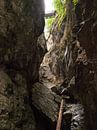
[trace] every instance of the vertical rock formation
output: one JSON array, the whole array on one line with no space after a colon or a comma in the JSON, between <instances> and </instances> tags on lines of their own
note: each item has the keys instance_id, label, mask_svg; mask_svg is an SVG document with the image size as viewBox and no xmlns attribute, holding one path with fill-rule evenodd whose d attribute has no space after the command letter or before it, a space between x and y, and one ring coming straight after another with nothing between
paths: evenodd
<instances>
[{"instance_id":1,"label":"vertical rock formation","mask_svg":"<svg viewBox=\"0 0 97 130\"><path fill-rule=\"evenodd\" d=\"M58 20L59 22L59 18L57 15L56 17L52 27L51 32L47 41L47 45L48 51L44 57L40 70L40 79L42 79L42 82L45 82L46 85L50 86L50 88L55 85L62 83L65 77L64 55L65 50L64 43L61 42L61 40L63 36L65 25L65 18L64 21L63 21L61 26L59 29ZM47 79L47 82L44 81L46 81Z\"/></svg>"},{"instance_id":2,"label":"vertical rock formation","mask_svg":"<svg viewBox=\"0 0 97 130\"><path fill-rule=\"evenodd\" d=\"M67 41L64 60L65 60L65 65L66 63L65 69L67 73L67 77L68 81L74 77L75 77L75 87L76 93L83 105L85 110L85 120L86 126L85 130L93 130L97 129L97 121L96 117L97 113L97 104L96 106L97 98L97 53L97 21L97 1L95 0L91 1L91 0L82 1L84 0L79 0L76 6L75 7L75 13L76 17L75 21L73 16L72 18L72 14L74 14L70 11L72 10L69 3L69 7L67 10L67 16L65 32L65 41ZM70 3L71 0L68 2ZM74 71L75 69L75 73Z\"/></svg>"},{"instance_id":3,"label":"vertical rock formation","mask_svg":"<svg viewBox=\"0 0 97 130\"><path fill-rule=\"evenodd\" d=\"M78 25L80 25L80 28L77 37L81 47L84 49L84 53L82 52L78 55L76 67L76 86L79 93L80 98L84 106L85 110L87 130L93 130L97 129L97 117L96 119L97 111L97 0L92 0L94 1L89 0L85 0L87 1L80 0L77 6L76 10L78 21Z\"/></svg>"},{"instance_id":4,"label":"vertical rock formation","mask_svg":"<svg viewBox=\"0 0 97 130\"><path fill-rule=\"evenodd\" d=\"M19 129L28 130L35 130L37 125L35 119L32 104L41 112L56 122L57 117L58 105L61 99L53 93L50 88L45 88L44 84L36 83L39 79L39 67L46 49L45 46L45 42L43 34L44 24L44 9L43 0L1 0L0 3L0 130L21 130ZM74 7L73 0L68 0L66 4L66 14L59 31L58 26L58 18L56 18L56 22L54 23L52 33L50 37L50 43L52 40L52 46L49 51L47 55L47 62L52 76L49 80L53 79L55 75L55 84L59 84L58 80L63 83L62 85L68 89L72 94L75 89L74 97L77 95L84 107L85 113L85 130L97 130L97 121L96 117L97 113L97 58L97 9L97 0L78 0L77 6L76 4ZM48 106L46 104L48 100ZM50 73L47 71L48 75ZM53 113L51 108L53 108ZM33 97L33 100L30 99Z\"/></svg>"},{"instance_id":5,"label":"vertical rock formation","mask_svg":"<svg viewBox=\"0 0 97 130\"><path fill-rule=\"evenodd\" d=\"M75 8L74 4L72 0L68 0L66 3L66 14L60 26L59 25L58 23L59 19L57 16L55 19L55 21L52 28L50 36L47 43L49 48L48 53L46 54L41 67L42 73L41 75L42 81L49 89L50 87L52 91L58 93L56 94L60 94L61 93L63 88L68 91L64 94L67 98L65 101L65 103L67 107L65 107L65 112L64 112L62 129L64 130L65 129L79 130L80 129L84 130L84 118L83 114L84 114L82 105L77 102L75 104L75 97L76 99L75 92L74 93L74 97L72 90L74 90L75 86L75 64L77 56L79 49L77 38L77 34L76 34L78 30L77 27L77 21L75 13ZM49 83L53 83L55 85L53 88L53 85ZM54 80L54 75L55 77L55 83ZM48 80L48 82L44 82L47 80ZM67 89L69 88L70 90ZM71 108L68 107L70 106ZM76 110L76 115L75 113ZM61 83L61 87L60 85Z\"/></svg>"},{"instance_id":6,"label":"vertical rock formation","mask_svg":"<svg viewBox=\"0 0 97 130\"><path fill-rule=\"evenodd\" d=\"M82 103L84 107L85 113L85 122L86 126L85 130L93 130L97 129L97 121L96 117L97 113L97 104L96 106L97 98L97 35L97 13L97 1L95 0L91 1L91 0L82 1L84 0L79 0L76 6L75 7L75 14L76 16L74 22L72 20L75 18L71 16L73 13L71 12L72 8L70 6L70 0L69 3L69 7L67 10L67 17L65 27L66 25L65 32L65 36L64 38L66 43L67 43L65 48L67 48L65 51L65 58L64 56L65 64L66 64L65 69L67 74L66 78L67 76L68 81L74 77L75 77L75 87L76 93ZM75 73L74 71L75 69Z\"/></svg>"},{"instance_id":7,"label":"vertical rock formation","mask_svg":"<svg viewBox=\"0 0 97 130\"><path fill-rule=\"evenodd\" d=\"M41 62L45 49L39 42L37 43L38 37L43 33L44 25L44 9L43 0L36 0L38 1L32 0L1 0L0 3L0 129L3 130L17 130L21 129L26 130L34 130L36 126L35 121L34 115L30 105L29 100L31 94L30 91L31 87L34 82L38 81L39 66Z\"/></svg>"},{"instance_id":8,"label":"vertical rock formation","mask_svg":"<svg viewBox=\"0 0 97 130\"><path fill-rule=\"evenodd\" d=\"M65 17L60 30L57 30L57 19L54 25L54 28L51 35L50 40L51 45L52 45L48 54L47 53L47 58L51 60L49 63L51 70L55 76L60 77L60 66L65 69L62 70L63 74L63 79L65 78L66 79L63 84L64 87L69 87L68 90L72 92L75 91L73 96L77 96L80 100L84 107L85 113L85 130L93 130L97 129L97 121L96 117L97 113L97 66L97 0L85 0L87 1L82 0L78 0L77 4L75 5L73 4L73 0L68 0L66 8L67 8L66 17ZM60 59L63 62L59 63ZM72 86L72 80L74 84Z\"/></svg>"}]
</instances>

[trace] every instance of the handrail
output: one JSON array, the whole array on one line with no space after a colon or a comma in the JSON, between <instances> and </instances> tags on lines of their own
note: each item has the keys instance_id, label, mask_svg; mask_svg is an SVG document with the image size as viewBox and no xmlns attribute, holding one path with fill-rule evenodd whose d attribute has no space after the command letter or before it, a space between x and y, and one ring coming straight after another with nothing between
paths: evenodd
<instances>
[{"instance_id":1,"label":"handrail","mask_svg":"<svg viewBox=\"0 0 97 130\"><path fill-rule=\"evenodd\" d=\"M63 111L64 104L65 100L63 98L61 101L59 113L57 123L56 130L61 130L62 119Z\"/></svg>"}]
</instances>

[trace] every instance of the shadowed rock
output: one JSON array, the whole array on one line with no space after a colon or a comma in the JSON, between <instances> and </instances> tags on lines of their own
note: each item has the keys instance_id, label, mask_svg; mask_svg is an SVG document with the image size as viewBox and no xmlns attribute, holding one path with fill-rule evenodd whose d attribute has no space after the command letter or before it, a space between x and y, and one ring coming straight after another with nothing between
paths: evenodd
<instances>
[{"instance_id":1,"label":"shadowed rock","mask_svg":"<svg viewBox=\"0 0 97 130\"><path fill-rule=\"evenodd\" d=\"M59 108L58 104L60 104L61 98L54 93L48 88L44 86L44 85L40 83L37 83L33 85L32 90L32 104L39 110L43 113L50 119L54 122L55 120L56 122L57 118Z\"/></svg>"}]
</instances>

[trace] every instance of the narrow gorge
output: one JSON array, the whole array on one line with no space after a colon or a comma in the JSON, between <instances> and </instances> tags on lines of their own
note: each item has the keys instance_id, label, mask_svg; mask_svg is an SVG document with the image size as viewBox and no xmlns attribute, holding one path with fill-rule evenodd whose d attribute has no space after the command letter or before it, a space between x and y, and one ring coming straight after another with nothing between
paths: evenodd
<instances>
[{"instance_id":1,"label":"narrow gorge","mask_svg":"<svg viewBox=\"0 0 97 130\"><path fill-rule=\"evenodd\" d=\"M45 37L45 31L46 23L45 19L50 16L45 14L45 8L44 0L0 0L0 130L97 130L97 118L96 120L97 112L97 20L97 0L54 0L60 4L57 4L59 10L55 9L54 13L50 14L53 19L53 21L50 27L48 38ZM58 117L61 103L64 98L64 103L62 115L61 128L59 129L56 128L58 121Z\"/></svg>"}]
</instances>

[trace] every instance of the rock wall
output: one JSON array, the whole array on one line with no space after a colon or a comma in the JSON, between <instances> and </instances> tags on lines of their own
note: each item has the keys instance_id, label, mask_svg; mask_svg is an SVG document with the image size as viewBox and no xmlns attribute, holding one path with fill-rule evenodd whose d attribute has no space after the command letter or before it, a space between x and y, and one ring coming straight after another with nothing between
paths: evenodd
<instances>
[{"instance_id":1,"label":"rock wall","mask_svg":"<svg viewBox=\"0 0 97 130\"><path fill-rule=\"evenodd\" d=\"M80 100L84 107L85 115L85 130L92 130L97 129L97 121L96 117L97 113L97 104L96 106L97 98L97 73L97 36L96 38L97 32L97 14L96 16L97 10L96 11L97 5L97 1L95 0L91 1L91 0L82 1L84 0L79 0L77 4L74 9L75 9L75 12L73 16L73 12L71 7L73 7L69 4L73 2L70 0L68 6L67 10L66 25L65 24L66 27L64 33L65 34L63 40L66 46L65 49L64 62L65 60L65 69L67 74L66 75L68 82L69 83L75 76L75 86L73 89L74 92L75 90L74 96L77 96ZM71 84L71 88L72 90L72 86ZM65 38L65 43L64 41Z\"/></svg>"},{"instance_id":2,"label":"rock wall","mask_svg":"<svg viewBox=\"0 0 97 130\"><path fill-rule=\"evenodd\" d=\"M46 52L44 36L43 37L44 21L44 9L43 0L27 0L2 0L0 3L0 130L21 130L19 129L28 130L35 130L37 126L35 116L33 110L33 105L42 113L43 113L54 121L56 120L59 101L56 101L56 96L51 90L52 84L45 83L48 84L47 89L42 83L35 83L39 81L39 67L42 60L45 52ZM97 43L97 39L96 35L97 31L97 0L78 0L78 3L74 6L73 0L68 0L66 4L66 15L59 30L58 25L58 18L56 18L56 22L54 23L48 43L50 42L49 47L49 51L44 59L43 64L43 69L46 62L46 70L49 80L56 85L63 82L62 86L67 88L66 90L68 91L83 104L85 113L85 130L93 130L97 129L97 121L96 117L97 113L97 104L96 106L97 98ZM54 116L54 113L50 107L46 112L47 107L46 102L49 101L48 106L50 101L56 114ZM40 102L39 100L40 96L42 101L45 97L45 102ZM48 74L53 74L50 78ZM44 75L44 79L47 78L45 74ZM48 98L49 94L51 98ZM54 103L56 107L53 107ZM41 89L38 88L41 86Z\"/></svg>"},{"instance_id":3,"label":"rock wall","mask_svg":"<svg viewBox=\"0 0 97 130\"><path fill-rule=\"evenodd\" d=\"M78 20L78 25L80 25L80 28L78 33L77 36L79 42L81 47L84 49L84 53L82 52L80 53L82 54L78 55L76 66L76 87L79 93L79 96L83 104L85 109L86 121L87 130L93 130L97 129L97 121L96 117L97 113L97 104L96 106L97 98L97 0L92 0L94 1L89 0L83 1L84 0L80 0L78 6L77 4L76 12L78 12L79 9L81 11L78 13L77 14L77 18L81 18L79 19Z\"/></svg>"},{"instance_id":4,"label":"rock wall","mask_svg":"<svg viewBox=\"0 0 97 130\"><path fill-rule=\"evenodd\" d=\"M65 77L64 62L64 51L65 53L64 45L61 41L61 40L63 36L65 25L65 19L60 28L59 29L58 22L59 18L57 15L56 17L52 27L49 37L47 41L47 47L48 51L44 57L43 61L41 65L40 72L40 80L41 78L42 82L45 82L47 79L47 83L48 82L51 84L47 86L50 86L50 89L53 85L57 85L59 82L59 84L62 83Z\"/></svg>"},{"instance_id":5,"label":"rock wall","mask_svg":"<svg viewBox=\"0 0 97 130\"><path fill-rule=\"evenodd\" d=\"M42 4L40 7L41 2L38 1L36 2L32 0L26 1L21 0L19 1L15 0L13 1L4 1L0 2L0 13L1 17L0 24L0 42L1 46L0 55L1 55L0 59L0 63L1 65L6 67L7 68L12 68L19 71L26 77L26 76L32 78L30 79L33 83L36 79L37 81L38 73L38 69L39 65L37 64L35 65L36 61L38 63L39 61L39 56L38 52L39 50L37 46L37 40L39 35L43 32L44 26L44 18L43 20L44 13ZM36 72L33 72L34 69Z\"/></svg>"},{"instance_id":6,"label":"rock wall","mask_svg":"<svg viewBox=\"0 0 97 130\"><path fill-rule=\"evenodd\" d=\"M51 70L51 71L56 77L55 81L60 78L60 74L61 74L61 78L63 83L62 86L67 87L68 91L73 94L75 95L73 96L79 100L80 100L84 107L85 115L85 130L93 130L97 129L97 121L96 117L97 113L97 84L97 0L85 0L87 1L82 0L78 0L77 4L75 5L73 4L73 0L68 0L66 6L66 15L63 22L62 23L61 28L62 29L58 30L58 19L55 21L53 30L52 31L50 37L48 41L49 47L49 52L46 56L47 61ZM73 85L72 83L73 80Z\"/></svg>"},{"instance_id":7,"label":"rock wall","mask_svg":"<svg viewBox=\"0 0 97 130\"><path fill-rule=\"evenodd\" d=\"M39 67L46 49L42 46L42 42L37 42L39 36L43 33L44 25L44 7L43 0L36 0L38 1L32 0L1 0L0 3L0 129L3 130L17 130L21 129L26 130L34 130L36 127L35 118L33 112L33 110L31 110L30 102L29 100L31 95L30 90L32 86L33 83L39 80ZM42 40L43 36L41 36Z\"/></svg>"}]
</instances>

